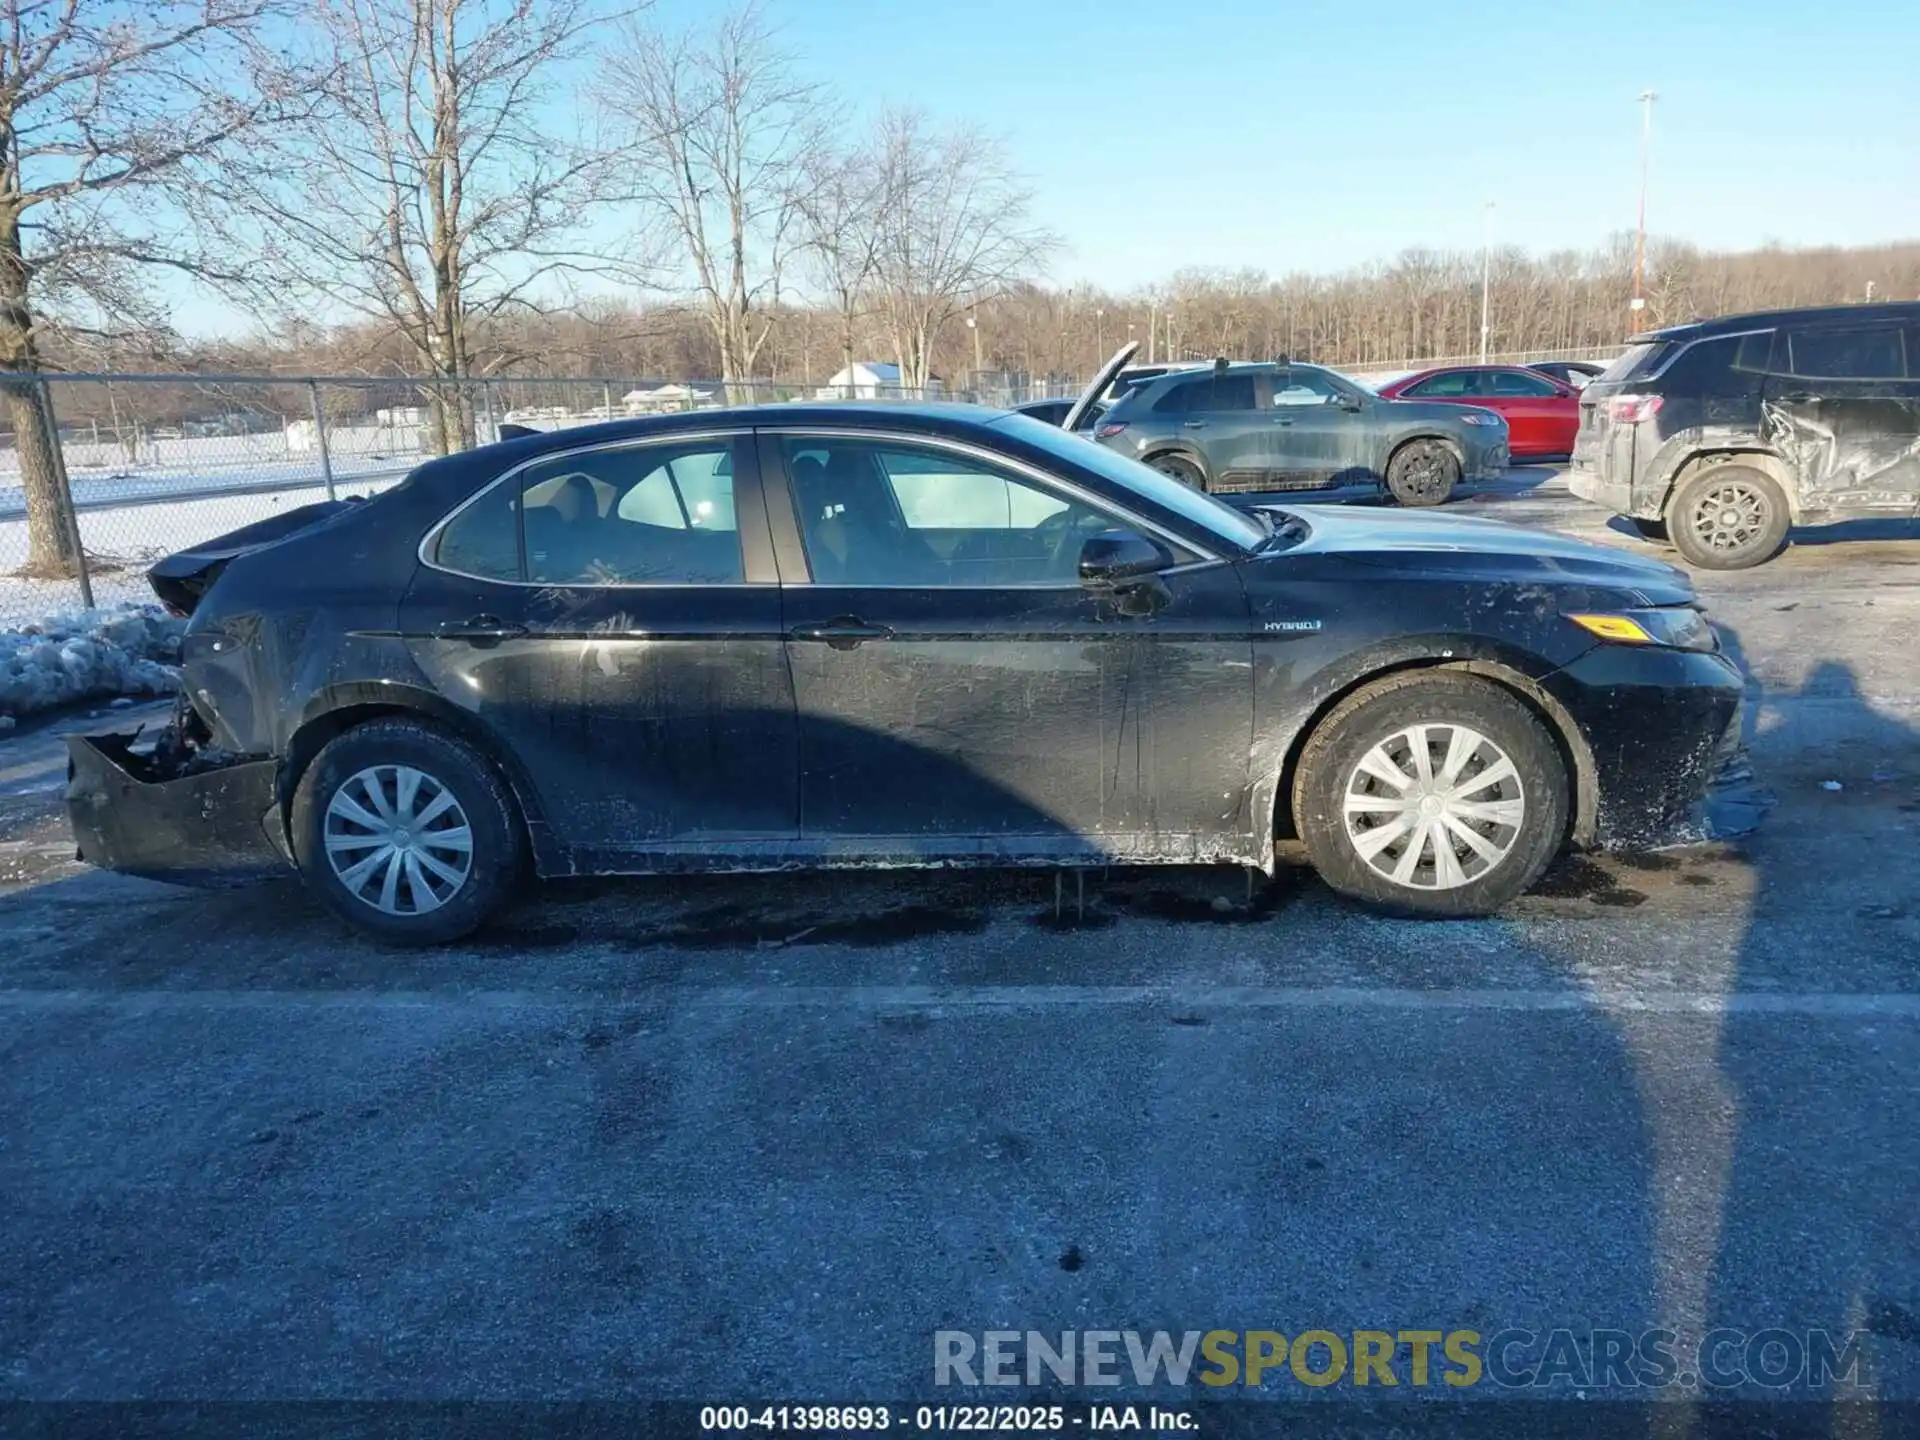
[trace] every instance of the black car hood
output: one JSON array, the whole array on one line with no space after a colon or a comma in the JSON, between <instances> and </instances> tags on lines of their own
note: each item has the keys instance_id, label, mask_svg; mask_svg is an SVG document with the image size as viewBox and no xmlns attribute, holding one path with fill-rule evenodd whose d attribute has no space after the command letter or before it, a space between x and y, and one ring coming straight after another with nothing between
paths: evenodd
<instances>
[{"instance_id":1,"label":"black car hood","mask_svg":"<svg viewBox=\"0 0 1920 1440\"><path fill-rule=\"evenodd\" d=\"M1686 604L1696 599L1688 574L1673 565L1606 546L1492 520L1426 511L1333 506L1261 507L1302 518L1310 529L1309 537L1277 553L1275 559L1320 554L1393 571L1405 579L1425 575L1456 580L1476 578L1613 590L1639 596L1639 603L1651 605Z\"/></svg>"}]
</instances>

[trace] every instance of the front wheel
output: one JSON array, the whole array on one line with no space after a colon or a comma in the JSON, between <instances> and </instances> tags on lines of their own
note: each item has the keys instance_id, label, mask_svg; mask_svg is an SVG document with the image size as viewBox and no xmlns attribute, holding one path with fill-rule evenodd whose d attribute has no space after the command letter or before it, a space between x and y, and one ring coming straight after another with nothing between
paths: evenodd
<instances>
[{"instance_id":1,"label":"front wheel","mask_svg":"<svg viewBox=\"0 0 1920 1440\"><path fill-rule=\"evenodd\" d=\"M1387 489L1397 503L1406 507L1424 507L1442 504L1450 497L1461 476L1460 462L1451 449L1439 440L1414 440L1401 447L1389 461L1386 472Z\"/></svg>"},{"instance_id":2,"label":"front wheel","mask_svg":"<svg viewBox=\"0 0 1920 1440\"><path fill-rule=\"evenodd\" d=\"M1391 912L1438 917L1476 916L1494 912L1527 890L1551 862L1565 835L1570 800L1568 774L1559 750L1540 719L1512 693L1484 678L1443 671L1424 671L1389 679L1344 701L1313 731L1297 768L1294 799L1297 830L1317 871L1335 890Z\"/></svg>"},{"instance_id":3,"label":"front wheel","mask_svg":"<svg viewBox=\"0 0 1920 1440\"><path fill-rule=\"evenodd\" d=\"M1168 454L1154 457L1147 463L1154 469L1183 484L1199 490L1205 490L1204 477L1199 468L1189 461L1177 455Z\"/></svg>"},{"instance_id":4,"label":"front wheel","mask_svg":"<svg viewBox=\"0 0 1920 1440\"><path fill-rule=\"evenodd\" d=\"M1745 569L1762 563L1779 552L1786 540L1791 518L1784 493L1766 473L1750 466L1727 464L1701 470L1679 485L1667 510L1672 542L1683 558L1696 567L1715 570Z\"/></svg>"},{"instance_id":5,"label":"front wheel","mask_svg":"<svg viewBox=\"0 0 1920 1440\"><path fill-rule=\"evenodd\" d=\"M326 744L302 778L293 802L291 831L299 868L308 885L350 925L376 939L401 946L448 943L474 930L511 898L520 873L522 849L512 796L492 767L467 743L431 725L410 719L386 717L351 728Z\"/></svg>"}]
</instances>

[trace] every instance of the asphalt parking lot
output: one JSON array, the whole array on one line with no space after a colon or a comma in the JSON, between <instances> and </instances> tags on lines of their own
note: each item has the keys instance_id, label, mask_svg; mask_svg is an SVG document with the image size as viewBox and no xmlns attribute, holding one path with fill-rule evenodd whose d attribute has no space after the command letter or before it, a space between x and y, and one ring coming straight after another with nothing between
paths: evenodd
<instances>
[{"instance_id":1,"label":"asphalt parking lot","mask_svg":"<svg viewBox=\"0 0 1920 1440\"><path fill-rule=\"evenodd\" d=\"M0 1399L445 1398L905 1399L931 1393L936 1330L1672 1329L1683 1345L1720 1327L1860 1334L1859 1395L1920 1401L1920 700L1920 525L1819 536L1760 569L1700 583L1750 676L1750 758L1772 808L1754 833L1640 857L1575 858L1501 919L1427 925L1366 916L1300 873L1251 893L1239 872L1112 873L1057 892L1052 875L769 877L552 886L475 943L423 955L375 950L330 922L293 881L215 895L86 872L66 858L57 742L45 731L0 747ZM1537 469L1458 503L1461 509L1635 545Z\"/></svg>"}]
</instances>

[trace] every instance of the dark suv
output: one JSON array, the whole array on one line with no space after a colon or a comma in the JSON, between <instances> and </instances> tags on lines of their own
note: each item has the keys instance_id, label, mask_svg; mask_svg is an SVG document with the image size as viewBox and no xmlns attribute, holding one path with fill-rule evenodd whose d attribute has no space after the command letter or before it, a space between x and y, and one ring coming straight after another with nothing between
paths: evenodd
<instances>
[{"instance_id":1,"label":"dark suv","mask_svg":"<svg viewBox=\"0 0 1920 1440\"><path fill-rule=\"evenodd\" d=\"M1509 463L1506 420L1491 410L1451 403L1386 400L1338 373L1311 364L1218 364L1208 368L1174 371L1131 389L1109 409L1094 434L1101 443L1205 491L1250 493L1313 490L1358 482L1379 483L1402 505L1434 505L1446 500L1460 480L1496 479Z\"/></svg>"},{"instance_id":2,"label":"dark suv","mask_svg":"<svg viewBox=\"0 0 1920 1440\"><path fill-rule=\"evenodd\" d=\"M1913 518L1920 509L1920 303L1764 312L1694 323L1636 336L1629 351L1582 391L1581 417L1570 479L1572 493L1628 516L1648 539L1669 539L1687 561L1707 569L1738 569L1758 564L1780 552L1791 525L1871 517Z\"/></svg>"}]
</instances>

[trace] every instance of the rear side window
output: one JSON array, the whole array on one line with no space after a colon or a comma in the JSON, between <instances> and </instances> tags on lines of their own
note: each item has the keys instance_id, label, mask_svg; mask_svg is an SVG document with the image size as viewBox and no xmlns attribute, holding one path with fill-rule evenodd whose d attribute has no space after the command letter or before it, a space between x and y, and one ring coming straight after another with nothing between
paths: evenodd
<instances>
[{"instance_id":1,"label":"rear side window","mask_svg":"<svg viewBox=\"0 0 1920 1440\"><path fill-rule=\"evenodd\" d=\"M523 471L522 504L526 578L531 583L552 585L719 584L742 582L744 570L735 517L731 440L711 439L562 455L541 462Z\"/></svg>"},{"instance_id":2,"label":"rear side window","mask_svg":"<svg viewBox=\"0 0 1920 1440\"><path fill-rule=\"evenodd\" d=\"M1407 398L1460 398L1478 395L1478 376L1472 372L1454 372L1428 378L1402 392Z\"/></svg>"},{"instance_id":3,"label":"rear side window","mask_svg":"<svg viewBox=\"0 0 1920 1440\"><path fill-rule=\"evenodd\" d=\"M1788 331L1788 373L1799 377L1856 379L1903 379L1907 373L1901 330L1893 325L1878 326L1828 327Z\"/></svg>"},{"instance_id":4,"label":"rear side window","mask_svg":"<svg viewBox=\"0 0 1920 1440\"><path fill-rule=\"evenodd\" d=\"M1212 413L1253 410L1257 408L1254 376L1245 374L1217 376L1207 373L1198 378L1184 381L1163 393L1153 406L1155 413Z\"/></svg>"},{"instance_id":5,"label":"rear side window","mask_svg":"<svg viewBox=\"0 0 1920 1440\"><path fill-rule=\"evenodd\" d=\"M1730 336L1695 342L1682 348L1660 376L1656 388L1673 396L1730 396L1751 394L1758 389L1765 371L1772 338L1770 331L1752 335Z\"/></svg>"}]
</instances>

